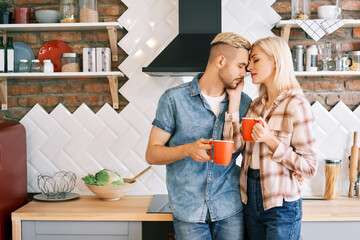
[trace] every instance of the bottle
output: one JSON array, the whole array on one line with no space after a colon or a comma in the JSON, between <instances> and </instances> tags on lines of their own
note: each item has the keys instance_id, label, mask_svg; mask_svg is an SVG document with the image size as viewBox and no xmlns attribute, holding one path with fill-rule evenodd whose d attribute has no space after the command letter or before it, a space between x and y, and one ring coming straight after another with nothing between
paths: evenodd
<instances>
[{"instance_id":1,"label":"bottle","mask_svg":"<svg viewBox=\"0 0 360 240\"><path fill-rule=\"evenodd\" d=\"M302 45L294 45L293 47L293 51L292 53L293 57L294 71L304 71L304 57L303 59L304 51L304 46Z\"/></svg>"},{"instance_id":2,"label":"bottle","mask_svg":"<svg viewBox=\"0 0 360 240\"><path fill-rule=\"evenodd\" d=\"M54 67L51 61L52 60L47 60L49 59L43 61L44 63L43 70L44 68L44 73L53 73L54 71Z\"/></svg>"},{"instance_id":3,"label":"bottle","mask_svg":"<svg viewBox=\"0 0 360 240\"><path fill-rule=\"evenodd\" d=\"M3 36L0 36L0 73L6 72L5 71L5 62L6 64L5 57L5 49L3 43Z\"/></svg>"},{"instance_id":4,"label":"bottle","mask_svg":"<svg viewBox=\"0 0 360 240\"><path fill-rule=\"evenodd\" d=\"M24 59L20 59L18 69L19 72L29 72L30 69L29 68L28 60Z\"/></svg>"},{"instance_id":5,"label":"bottle","mask_svg":"<svg viewBox=\"0 0 360 240\"><path fill-rule=\"evenodd\" d=\"M13 37L8 37L7 40L6 51L5 56L6 54L6 72L12 73L13 71L14 73L14 65L15 67L14 60L14 52L13 41Z\"/></svg>"},{"instance_id":6,"label":"bottle","mask_svg":"<svg viewBox=\"0 0 360 240\"><path fill-rule=\"evenodd\" d=\"M340 166L341 160L325 160L325 185L324 198L327 199L333 199L338 198L339 195L338 190L337 183L340 170Z\"/></svg>"},{"instance_id":7,"label":"bottle","mask_svg":"<svg viewBox=\"0 0 360 240\"><path fill-rule=\"evenodd\" d=\"M42 72L40 60L36 59L35 59L31 61L32 65L31 63L31 72Z\"/></svg>"},{"instance_id":8,"label":"bottle","mask_svg":"<svg viewBox=\"0 0 360 240\"><path fill-rule=\"evenodd\" d=\"M306 71L317 71L318 63L317 64L318 54L318 50L317 45L309 45L308 47L307 45L306 62Z\"/></svg>"}]
</instances>

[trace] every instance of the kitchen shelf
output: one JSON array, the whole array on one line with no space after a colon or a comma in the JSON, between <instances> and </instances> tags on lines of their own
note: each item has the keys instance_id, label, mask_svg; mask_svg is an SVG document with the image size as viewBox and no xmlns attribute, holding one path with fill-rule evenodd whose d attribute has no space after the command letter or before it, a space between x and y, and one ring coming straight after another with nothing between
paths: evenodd
<instances>
[{"instance_id":1,"label":"kitchen shelf","mask_svg":"<svg viewBox=\"0 0 360 240\"><path fill-rule=\"evenodd\" d=\"M283 37L287 42L289 39L289 37L291 28L300 28L298 25L295 21L296 20L282 20L278 22L275 27L277 28L281 28L281 37ZM346 23L341 27L346 28L360 27L360 20L350 19L344 19L342 20ZM314 20L316 19L311 19Z\"/></svg>"},{"instance_id":2,"label":"kitchen shelf","mask_svg":"<svg viewBox=\"0 0 360 240\"><path fill-rule=\"evenodd\" d=\"M0 95L1 109L6 111L8 106L7 93L7 79L26 78L104 78L108 78L113 105L114 110L119 108L118 89L118 77L122 77L125 75L119 71L113 72L65 72L43 73L0 73Z\"/></svg>"},{"instance_id":3,"label":"kitchen shelf","mask_svg":"<svg viewBox=\"0 0 360 240\"><path fill-rule=\"evenodd\" d=\"M100 30L107 30L109 36L110 46L112 54L112 60L117 62L118 58L117 53L118 53L117 48L117 30L122 28L118 22L98 22L94 23L42 23L20 24L1 24L0 35L2 34L6 35L6 33L19 32L26 32L37 31L35 32L44 31L79 31Z\"/></svg>"},{"instance_id":4,"label":"kitchen shelf","mask_svg":"<svg viewBox=\"0 0 360 240\"><path fill-rule=\"evenodd\" d=\"M296 71L295 74L297 76L333 76L360 76L360 71L318 71L314 72L302 71L303 72Z\"/></svg>"}]
</instances>

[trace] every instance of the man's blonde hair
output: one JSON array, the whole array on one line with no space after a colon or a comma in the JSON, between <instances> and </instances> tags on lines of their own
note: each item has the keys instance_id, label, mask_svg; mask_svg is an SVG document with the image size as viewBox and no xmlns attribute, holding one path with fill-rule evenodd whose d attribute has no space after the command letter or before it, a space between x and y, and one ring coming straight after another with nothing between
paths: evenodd
<instances>
[{"instance_id":1,"label":"man's blonde hair","mask_svg":"<svg viewBox=\"0 0 360 240\"><path fill-rule=\"evenodd\" d=\"M250 42L248 40L241 36L235 33L231 32L223 32L225 33L220 33L216 35L216 36L210 44L211 46L212 47L216 45L223 44L236 48L243 48L247 50L250 50L251 46Z\"/></svg>"},{"instance_id":2,"label":"man's blonde hair","mask_svg":"<svg viewBox=\"0 0 360 240\"><path fill-rule=\"evenodd\" d=\"M294 90L298 92L303 96L303 92L295 76L292 58L291 52L287 42L283 38L277 37L268 37L266 38L260 39L253 43L253 47L257 45L261 47L265 54L273 58L275 62L276 66L275 74L274 79L274 85L280 93L290 90ZM262 96L266 93L265 85L261 83L259 91L259 95Z\"/></svg>"}]
</instances>

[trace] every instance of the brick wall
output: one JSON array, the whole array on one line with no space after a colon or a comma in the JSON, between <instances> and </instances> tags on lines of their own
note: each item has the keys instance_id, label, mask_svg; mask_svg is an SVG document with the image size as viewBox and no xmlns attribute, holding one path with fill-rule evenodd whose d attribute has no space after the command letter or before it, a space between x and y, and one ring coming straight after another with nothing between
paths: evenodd
<instances>
[{"instance_id":1,"label":"brick wall","mask_svg":"<svg viewBox=\"0 0 360 240\"><path fill-rule=\"evenodd\" d=\"M102 78L96 79L92 78L68 79L61 78L25 79L8 79L8 110L4 111L0 111L0 117L11 119L19 120L38 102L46 111L51 112L60 102L72 112L74 111L83 103L87 104L95 113L106 103L112 104L109 85L107 78ZM23 42L29 45L32 49L36 58L42 45L48 41L55 40L61 40L65 42L72 48L73 52L82 54L82 48L87 47L110 47L107 30L101 31L75 31L41 32L11 33L6 34L14 37L14 41ZM119 0L98 0L99 22L116 22L119 16L126 11L126 6ZM13 12L13 7L29 7L32 11L31 22L37 23L34 14L35 10L44 9L52 9L59 10L59 0L7 0L11 5L8 11ZM118 66L127 56L125 52L118 48L118 62L112 62L112 71L118 71ZM119 112L127 105L126 99L119 95ZM118 41L126 34L126 30L117 29ZM126 82L127 77L119 78L119 88Z\"/></svg>"},{"instance_id":2,"label":"brick wall","mask_svg":"<svg viewBox=\"0 0 360 240\"><path fill-rule=\"evenodd\" d=\"M0 111L0 117L19 120L38 102L49 113L60 102L72 112L85 102L95 113L106 103L112 103L107 79L17 79L8 81L8 87L9 103L7 111ZM360 104L360 77L298 77L308 99L312 103L317 100L329 110L339 101L343 101L348 106L353 109ZM83 47L96 47L109 46L107 31L85 31L81 32L69 31L67 32L20 33L12 34L14 40L29 44L37 57L39 49L45 42L56 39L64 41L70 45L74 52L81 53ZM342 42L344 51L353 50L360 50L360 28L342 28L330 35L323 38L318 42L329 41L333 43ZM98 0L98 8L100 21L115 21L126 10L126 6L119 0ZM9 0L13 7L29 7L34 11L38 9L58 9L59 1L45 0ZM341 0L344 18L360 19L360 0ZM305 45L314 44L313 40L300 29L292 29L289 42L290 48L295 44L301 44ZM272 7L285 19L291 19L291 0L277 0ZM317 6L335 2L335 0L312 0L312 15L315 19ZM117 66L126 58L126 54L119 48L119 60L112 63L112 70L118 70ZM127 105L127 101L120 94L119 98L120 104L119 112ZM118 30L118 40L126 34L126 30ZM119 79L119 88L128 80L124 77ZM274 29L275 34L280 35L279 29ZM36 22L34 15L32 13L32 21Z\"/></svg>"},{"instance_id":3,"label":"brick wall","mask_svg":"<svg viewBox=\"0 0 360 240\"><path fill-rule=\"evenodd\" d=\"M329 110L338 102L342 101L349 107L354 110L360 103L360 77L349 77L338 76L334 77L297 77L308 99L312 103L318 101ZM328 41L334 44L337 43L342 43L342 51L360 50L360 28L341 28L330 35L325 36L318 41L318 43ZM342 17L352 19L360 19L360 0L340 0L342 9ZM289 43L290 47L300 44L304 45L317 44L311 37L307 36L305 32L299 28L297 29L291 29ZM291 19L291 0L277 0L272 7L281 15L283 19ZM311 0L312 19L317 17L317 7L321 5L331 4L335 4L336 0ZM280 35L279 29L275 29L273 33Z\"/></svg>"}]
</instances>

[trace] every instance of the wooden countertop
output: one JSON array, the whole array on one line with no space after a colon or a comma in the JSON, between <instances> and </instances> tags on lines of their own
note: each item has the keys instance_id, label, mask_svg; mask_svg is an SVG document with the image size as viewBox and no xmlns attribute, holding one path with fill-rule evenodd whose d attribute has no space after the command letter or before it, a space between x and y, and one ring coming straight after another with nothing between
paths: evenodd
<instances>
[{"instance_id":1,"label":"wooden countertop","mask_svg":"<svg viewBox=\"0 0 360 240\"><path fill-rule=\"evenodd\" d=\"M90 196L82 195L78 199L69 201L59 202L50 202L32 201L19 209L12 213L12 221L31 220L84 221L172 221L172 214L161 213L155 214L147 214L146 212L151 202L153 196L126 196L117 201L104 201L95 196ZM360 221L360 198L352 198L342 197L335 200L322 200L318 199L312 200L303 200L303 216L302 221Z\"/></svg>"}]
</instances>

